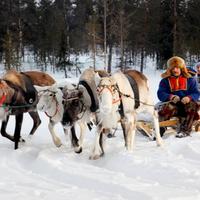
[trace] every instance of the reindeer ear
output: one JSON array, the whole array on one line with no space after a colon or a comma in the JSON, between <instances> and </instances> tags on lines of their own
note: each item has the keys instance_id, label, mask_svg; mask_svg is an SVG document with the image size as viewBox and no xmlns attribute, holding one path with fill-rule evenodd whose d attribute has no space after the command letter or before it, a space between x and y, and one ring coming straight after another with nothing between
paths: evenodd
<instances>
[{"instance_id":1,"label":"reindeer ear","mask_svg":"<svg viewBox=\"0 0 200 200\"><path fill-rule=\"evenodd\" d=\"M93 78L95 78L95 82L96 86L98 86L100 82L101 78L98 73L95 73L95 77Z\"/></svg>"},{"instance_id":2,"label":"reindeer ear","mask_svg":"<svg viewBox=\"0 0 200 200\"><path fill-rule=\"evenodd\" d=\"M38 92L46 90L49 90L53 92L57 92L57 90L58 88L56 83L50 86L42 86L34 85L34 87L37 91Z\"/></svg>"},{"instance_id":3,"label":"reindeer ear","mask_svg":"<svg viewBox=\"0 0 200 200\"><path fill-rule=\"evenodd\" d=\"M37 92L39 92L45 89L44 88L44 87L36 85L34 85L34 89L35 88Z\"/></svg>"},{"instance_id":4,"label":"reindeer ear","mask_svg":"<svg viewBox=\"0 0 200 200\"><path fill-rule=\"evenodd\" d=\"M54 85L49 86L49 90L53 92L57 92L58 88L58 87L57 83L52 84Z\"/></svg>"},{"instance_id":5,"label":"reindeer ear","mask_svg":"<svg viewBox=\"0 0 200 200\"><path fill-rule=\"evenodd\" d=\"M113 85L117 84L116 80L111 76L110 79Z\"/></svg>"}]
</instances>

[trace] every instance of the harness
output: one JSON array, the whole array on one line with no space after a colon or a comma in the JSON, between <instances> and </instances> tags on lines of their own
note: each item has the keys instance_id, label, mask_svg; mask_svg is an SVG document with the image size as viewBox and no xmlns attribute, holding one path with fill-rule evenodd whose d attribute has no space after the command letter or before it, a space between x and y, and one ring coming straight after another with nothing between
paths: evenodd
<instances>
[{"instance_id":1,"label":"harness","mask_svg":"<svg viewBox=\"0 0 200 200\"><path fill-rule=\"evenodd\" d=\"M24 109L23 112L26 112L28 108L35 106L37 102L37 93L35 89L35 101L31 101L29 100L33 98L28 98L27 100L26 96L28 93L29 92L25 92L20 86L14 84L10 81L8 80L4 80L13 90L14 88L14 93L11 99L11 103L5 103L6 99L6 94L4 94L1 98L0 103L0 107L2 107L4 108L6 112L11 111L11 113L13 113L17 111L19 109ZM21 95L24 99L24 104L19 104L19 99L18 95ZM28 99L28 103L27 101Z\"/></svg>"},{"instance_id":2,"label":"harness","mask_svg":"<svg viewBox=\"0 0 200 200\"><path fill-rule=\"evenodd\" d=\"M53 99L56 103L56 109L54 114L53 115L49 115L45 110L45 113L47 116L48 117L51 119L56 116L57 112L58 114L59 109L58 106L59 108L58 104L59 105L57 100L54 95L52 101L53 103Z\"/></svg>"},{"instance_id":3,"label":"harness","mask_svg":"<svg viewBox=\"0 0 200 200\"><path fill-rule=\"evenodd\" d=\"M101 84L101 80L97 88L97 93L100 94L104 89L108 89L112 95L113 97L113 92L114 94L116 90L117 91L119 95L119 98L117 99L113 99L112 103L114 104L118 102L120 102L119 107L119 112L122 118L124 117L124 109L122 101L122 97L130 98L135 101L135 105L134 108L137 109L140 105L141 104L149 106L154 106L155 105L149 104L140 100L139 95L139 90L138 85L135 80L128 75L126 73L126 76L129 82L134 93L134 97L130 96L132 95L126 94L121 92L118 85L117 84L109 85L105 85Z\"/></svg>"},{"instance_id":4,"label":"harness","mask_svg":"<svg viewBox=\"0 0 200 200\"><path fill-rule=\"evenodd\" d=\"M44 90L43 90L38 93L39 95L39 97L42 93L47 92L53 93L51 94L53 95L52 102L55 101L56 103L56 107L55 111L53 115L51 115L46 112L44 113L51 119L56 116L59 111L59 103L56 97L56 92L54 91L52 91L48 89ZM69 98L64 98L64 96L62 101L63 107L66 103L71 102L74 100L78 100L80 98L76 96L73 96ZM83 112L82 116L76 119L78 120L82 118L86 110L85 106L84 105L82 101L81 100L81 105L79 111L79 113L82 113ZM77 106L73 105L69 104L72 106L76 107ZM60 89L62 90L61 87ZM85 110L83 109L85 108Z\"/></svg>"},{"instance_id":5,"label":"harness","mask_svg":"<svg viewBox=\"0 0 200 200\"><path fill-rule=\"evenodd\" d=\"M133 91L134 95L135 99L134 97L135 100L135 104L134 108L136 109L140 106L140 102L139 91L137 82L130 76L130 75L126 74L125 75L129 82Z\"/></svg>"},{"instance_id":6,"label":"harness","mask_svg":"<svg viewBox=\"0 0 200 200\"><path fill-rule=\"evenodd\" d=\"M95 98L91 88L87 82L83 80L81 80L80 82L79 80L79 85L83 85L86 89L90 97L91 101L90 111L92 112L96 112L97 111L99 107L96 101L95 102Z\"/></svg>"},{"instance_id":7,"label":"harness","mask_svg":"<svg viewBox=\"0 0 200 200\"><path fill-rule=\"evenodd\" d=\"M119 97L118 99L114 99L112 100L112 104L113 104L117 103L121 101L121 94L119 88L117 84L109 85L107 85L101 84L101 80L99 84L100 85L98 85L96 90L98 94L101 94L102 93L104 89L108 89L109 91L112 95L112 97L114 93L117 92L118 92L119 96Z\"/></svg>"},{"instance_id":8,"label":"harness","mask_svg":"<svg viewBox=\"0 0 200 200\"><path fill-rule=\"evenodd\" d=\"M119 92L120 103L119 108L119 113L122 119L125 117L123 104L121 98L121 93ZM118 86L116 83L117 90L120 91Z\"/></svg>"}]
</instances>

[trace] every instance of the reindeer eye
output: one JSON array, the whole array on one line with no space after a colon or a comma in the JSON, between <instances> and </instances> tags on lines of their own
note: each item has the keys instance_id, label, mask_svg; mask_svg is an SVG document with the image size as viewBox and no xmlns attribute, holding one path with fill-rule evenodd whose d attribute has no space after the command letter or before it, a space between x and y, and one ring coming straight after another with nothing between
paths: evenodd
<instances>
[{"instance_id":1,"label":"reindeer eye","mask_svg":"<svg viewBox=\"0 0 200 200\"><path fill-rule=\"evenodd\" d=\"M33 98L29 99L29 103L32 104L33 103L33 99L31 99Z\"/></svg>"}]
</instances>

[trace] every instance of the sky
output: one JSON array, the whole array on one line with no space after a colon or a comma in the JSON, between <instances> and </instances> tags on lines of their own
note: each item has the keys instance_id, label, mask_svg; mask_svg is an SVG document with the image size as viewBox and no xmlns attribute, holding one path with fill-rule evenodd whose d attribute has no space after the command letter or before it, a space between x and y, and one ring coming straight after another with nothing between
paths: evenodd
<instances>
[{"instance_id":1,"label":"sky","mask_svg":"<svg viewBox=\"0 0 200 200\"><path fill-rule=\"evenodd\" d=\"M131 200L135 199L140 200L200 200L200 133L194 131L190 137L178 139L174 137L174 131L169 129L163 139L164 143L164 147L157 147L155 141L151 141L146 137L137 132L134 151L130 153L125 149L121 127L119 126L114 138L106 138L105 156L97 160L89 160L89 158L95 135L94 131L90 132L88 131L84 139L83 152L79 154L74 153L69 141L69 138L64 136L61 125L57 124L55 130L62 141L62 145L59 149L54 145L48 130L48 118L44 113L40 112L42 123L35 133L31 138L28 134L32 126L32 122L29 115L25 114L22 130L22 136L27 142L21 143L18 150L14 150L14 143L0 136L0 199L5 200L20 200L24 199L33 200L93 200ZM150 88L156 102L157 101L156 92L160 78L160 72L150 67L143 72L148 77L150 84ZM14 119L12 116L8 126L8 132L13 134L14 128ZM62 74L51 74L58 81L63 81L64 79ZM78 78L72 78L68 81L76 82ZM78 132L80 128L76 127Z\"/></svg>"}]
</instances>

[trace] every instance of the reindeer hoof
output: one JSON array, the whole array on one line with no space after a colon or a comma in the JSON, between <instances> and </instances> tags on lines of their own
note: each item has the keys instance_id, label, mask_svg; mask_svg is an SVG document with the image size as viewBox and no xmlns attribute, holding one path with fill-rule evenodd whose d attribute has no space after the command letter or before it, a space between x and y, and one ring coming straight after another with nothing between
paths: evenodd
<instances>
[{"instance_id":1,"label":"reindeer hoof","mask_svg":"<svg viewBox=\"0 0 200 200\"><path fill-rule=\"evenodd\" d=\"M24 139L21 137L20 136L19 142L25 143L25 139Z\"/></svg>"},{"instance_id":2,"label":"reindeer hoof","mask_svg":"<svg viewBox=\"0 0 200 200\"><path fill-rule=\"evenodd\" d=\"M62 143L58 143L60 144L56 144L57 149L58 148L62 146Z\"/></svg>"},{"instance_id":3,"label":"reindeer hoof","mask_svg":"<svg viewBox=\"0 0 200 200\"><path fill-rule=\"evenodd\" d=\"M160 141L156 141L157 145L157 146L162 147L164 146L164 142L162 140Z\"/></svg>"},{"instance_id":4,"label":"reindeer hoof","mask_svg":"<svg viewBox=\"0 0 200 200\"><path fill-rule=\"evenodd\" d=\"M103 153L99 155L92 155L88 158L91 160L96 160L103 156L104 154Z\"/></svg>"},{"instance_id":5,"label":"reindeer hoof","mask_svg":"<svg viewBox=\"0 0 200 200\"><path fill-rule=\"evenodd\" d=\"M78 147L74 149L75 153L76 153L80 154L82 151L82 147Z\"/></svg>"},{"instance_id":6,"label":"reindeer hoof","mask_svg":"<svg viewBox=\"0 0 200 200\"><path fill-rule=\"evenodd\" d=\"M90 156L89 159L92 160L96 160L100 158L100 155L93 155L95 156Z\"/></svg>"},{"instance_id":7,"label":"reindeer hoof","mask_svg":"<svg viewBox=\"0 0 200 200\"><path fill-rule=\"evenodd\" d=\"M113 135L115 134L109 133L107 135L108 138L112 138L116 136Z\"/></svg>"},{"instance_id":8,"label":"reindeer hoof","mask_svg":"<svg viewBox=\"0 0 200 200\"><path fill-rule=\"evenodd\" d=\"M58 148L62 146L61 140L58 138L54 139L53 140L53 141L56 147L58 147Z\"/></svg>"}]
</instances>

